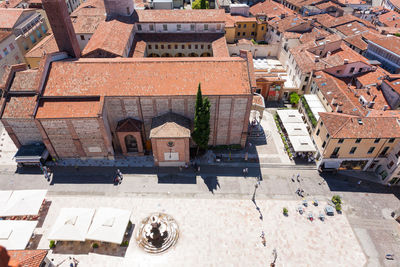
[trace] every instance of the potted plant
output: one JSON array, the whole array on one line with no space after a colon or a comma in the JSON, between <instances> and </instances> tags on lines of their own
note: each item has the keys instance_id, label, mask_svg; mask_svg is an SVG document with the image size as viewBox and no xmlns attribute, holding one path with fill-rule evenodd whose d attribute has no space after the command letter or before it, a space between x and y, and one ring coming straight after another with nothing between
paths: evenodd
<instances>
[{"instance_id":1,"label":"potted plant","mask_svg":"<svg viewBox=\"0 0 400 267\"><path fill-rule=\"evenodd\" d=\"M99 247L98 243L93 243L92 246L93 249L95 249Z\"/></svg>"},{"instance_id":2,"label":"potted plant","mask_svg":"<svg viewBox=\"0 0 400 267\"><path fill-rule=\"evenodd\" d=\"M341 213L342 207L341 209L341 204L340 203L336 203L335 206L336 211L339 213Z\"/></svg>"},{"instance_id":3,"label":"potted plant","mask_svg":"<svg viewBox=\"0 0 400 267\"><path fill-rule=\"evenodd\" d=\"M288 210L285 206L283 209L283 214L286 216L288 216Z\"/></svg>"}]
</instances>

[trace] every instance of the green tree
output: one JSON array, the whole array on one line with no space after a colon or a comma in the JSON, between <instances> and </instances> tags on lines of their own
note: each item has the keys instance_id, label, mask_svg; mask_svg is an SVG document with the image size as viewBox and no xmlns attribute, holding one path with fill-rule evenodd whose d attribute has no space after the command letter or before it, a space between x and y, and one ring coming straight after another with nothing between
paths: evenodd
<instances>
[{"instance_id":1,"label":"green tree","mask_svg":"<svg viewBox=\"0 0 400 267\"><path fill-rule=\"evenodd\" d=\"M192 2L192 9L209 9L209 1L203 0L196 0Z\"/></svg>"},{"instance_id":2,"label":"green tree","mask_svg":"<svg viewBox=\"0 0 400 267\"><path fill-rule=\"evenodd\" d=\"M208 98L202 96L201 88L201 84L199 83L195 106L194 129L192 135L193 141L197 144L199 149L207 149L208 145L210 130L210 103Z\"/></svg>"},{"instance_id":3,"label":"green tree","mask_svg":"<svg viewBox=\"0 0 400 267\"><path fill-rule=\"evenodd\" d=\"M293 92L290 94L290 103L293 105L297 105L300 99L299 95L297 93Z\"/></svg>"}]
</instances>

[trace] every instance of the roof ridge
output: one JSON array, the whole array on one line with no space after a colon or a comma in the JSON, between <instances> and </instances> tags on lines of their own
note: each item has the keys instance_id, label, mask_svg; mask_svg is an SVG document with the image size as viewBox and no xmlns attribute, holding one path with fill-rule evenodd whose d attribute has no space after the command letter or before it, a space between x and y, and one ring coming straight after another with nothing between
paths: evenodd
<instances>
[{"instance_id":1,"label":"roof ridge","mask_svg":"<svg viewBox=\"0 0 400 267\"><path fill-rule=\"evenodd\" d=\"M341 125L343 126L340 126L336 132L332 134L332 137L339 133L341 131L348 121L352 119L352 117L348 117L346 121Z\"/></svg>"}]
</instances>

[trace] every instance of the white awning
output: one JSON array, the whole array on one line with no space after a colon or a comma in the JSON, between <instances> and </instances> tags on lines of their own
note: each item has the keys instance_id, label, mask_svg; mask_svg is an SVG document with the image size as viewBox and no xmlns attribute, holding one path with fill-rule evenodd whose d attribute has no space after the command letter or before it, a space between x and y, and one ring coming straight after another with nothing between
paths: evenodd
<instances>
[{"instance_id":1,"label":"white awning","mask_svg":"<svg viewBox=\"0 0 400 267\"><path fill-rule=\"evenodd\" d=\"M27 245L38 222L36 221L0 220L0 245L5 247L8 250L21 250L25 249Z\"/></svg>"},{"instance_id":2,"label":"white awning","mask_svg":"<svg viewBox=\"0 0 400 267\"><path fill-rule=\"evenodd\" d=\"M8 201L12 193L12 191L10 190L6 190L4 191L0 191L0 214L2 209L3 210L5 208Z\"/></svg>"},{"instance_id":3,"label":"white awning","mask_svg":"<svg viewBox=\"0 0 400 267\"><path fill-rule=\"evenodd\" d=\"M316 152L316 150L310 137L308 136L290 136L289 134L289 139L295 152Z\"/></svg>"},{"instance_id":4,"label":"white awning","mask_svg":"<svg viewBox=\"0 0 400 267\"><path fill-rule=\"evenodd\" d=\"M0 217L7 216L14 216L37 215L39 212L40 208L47 193L47 190L17 190L13 191L6 204L2 210L0 207Z\"/></svg>"},{"instance_id":5,"label":"white awning","mask_svg":"<svg viewBox=\"0 0 400 267\"><path fill-rule=\"evenodd\" d=\"M287 123L304 123L303 118L303 117L298 111L298 110L291 109L288 109L284 110L277 110L277 113L280 119L284 125Z\"/></svg>"},{"instance_id":6,"label":"white awning","mask_svg":"<svg viewBox=\"0 0 400 267\"><path fill-rule=\"evenodd\" d=\"M91 225L87 234L86 239L91 240L121 244L123 240L124 234L130 219L131 211L119 209L102 207L102 208L97 209Z\"/></svg>"},{"instance_id":7,"label":"white awning","mask_svg":"<svg viewBox=\"0 0 400 267\"><path fill-rule=\"evenodd\" d=\"M285 125L285 129L289 136L309 136L309 133L305 124L303 123L288 123Z\"/></svg>"},{"instance_id":8,"label":"white awning","mask_svg":"<svg viewBox=\"0 0 400 267\"><path fill-rule=\"evenodd\" d=\"M65 241L85 241L86 236L94 214L94 209L82 208L62 208L54 224L50 233L47 238L48 240Z\"/></svg>"}]
</instances>

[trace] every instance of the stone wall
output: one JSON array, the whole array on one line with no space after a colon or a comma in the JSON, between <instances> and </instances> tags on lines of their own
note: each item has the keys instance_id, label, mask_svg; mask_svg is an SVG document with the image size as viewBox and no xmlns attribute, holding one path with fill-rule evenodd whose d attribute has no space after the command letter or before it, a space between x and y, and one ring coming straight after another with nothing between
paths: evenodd
<instances>
[{"instance_id":1,"label":"stone wall","mask_svg":"<svg viewBox=\"0 0 400 267\"><path fill-rule=\"evenodd\" d=\"M53 146L57 154L61 158L70 158L101 157L106 157L108 153L97 118L91 119L66 119L54 120L50 119L40 120L41 123L48 136L49 140Z\"/></svg>"},{"instance_id":2,"label":"stone wall","mask_svg":"<svg viewBox=\"0 0 400 267\"><path fill-rule=\"evenodd\" d=\"M7 131L11 136L12 132L18 140L21 145L26 145L38 142L42 142L42 137L33 119L3 119L4 124ZM11 134L10 134L10 130L12 131Z\"/></svg>"}]
</instances>

